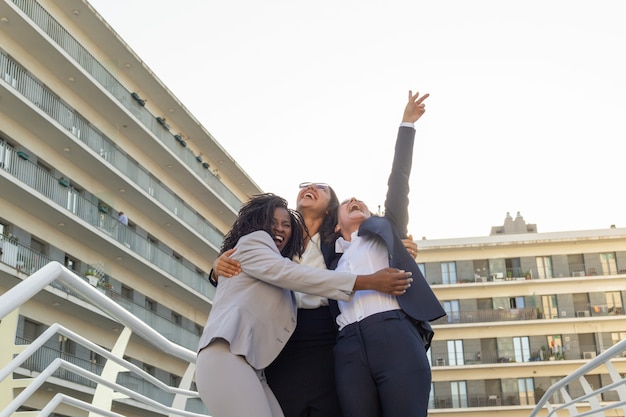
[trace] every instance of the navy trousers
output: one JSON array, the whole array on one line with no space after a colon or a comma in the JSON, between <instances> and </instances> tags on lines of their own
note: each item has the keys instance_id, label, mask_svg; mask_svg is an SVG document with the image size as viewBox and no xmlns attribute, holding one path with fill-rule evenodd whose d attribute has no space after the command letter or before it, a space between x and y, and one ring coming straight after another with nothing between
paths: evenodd
<instances>
[{"instance_id":1,"label":"navy trousers","mask_svg":"<svg viewBox=\"0 0 626 417\"><path fill-rule=\"evenodd\" d=\"M283 410L285 417L341 417L341 413L335 386L335 379L333 350L337 335L337 325L328 307L320 307L316 309L298 309L296 330L277 358L265 371L267 381Z\"/></svg>"},{"instance_id":2,"label":"navy trousers","mask_svg":"<svg viewBox=\"0 0 626 417\"><path fill-rule=\"evenodd\" d=\"M427 417L428 404L431 382L431 371L426 354L422 334L407 315L399 309L372 315L359 322L344 327L339 333L335 349L335 363L336 381L343 417Z\"/></svg>"}]
</instances>

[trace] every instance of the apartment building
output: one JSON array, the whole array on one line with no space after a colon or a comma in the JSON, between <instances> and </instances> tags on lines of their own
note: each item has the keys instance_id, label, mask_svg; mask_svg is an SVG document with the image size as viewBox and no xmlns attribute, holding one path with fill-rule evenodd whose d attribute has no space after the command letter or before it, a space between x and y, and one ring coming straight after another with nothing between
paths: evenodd
<instances>
[{"instance_id":1,"label":"apartment building","mask_svg":"<svg viewBox=\"0 0 626 417\"><path fill-rule=\"evenodd\" d=\"M446 309L448 315L434 323L436 335L429 353L433 372L430 408L434 414L458 415L461 408L464 415L505 412L507 416L526 416L548 387L626 337L626 316L623 311L626 294L626 229L611 226L606 229L545 233L537 233L537 225L527 224L519 213L514 218L507 213L503 226L493 227L489 236L470 238L418 241L420 267ZM588 383L596 389L611 383L610 377L597 371L585 377ZM626 358L614 360L622 378L626 372ZM603 401L616 401L618 397L611 392L604 395ZM569 392L572 396L582 393L582 385L579 392ZM552 403L561 403L562 399L554 398Z\"/></svg>"},{"instance_id":2,"label":"apartment building","mask_svg":"<svg viewBox=\"0 0 626 417\"><path fill-rule=\"evenodd\" d=\"M0 279L1 295L53 260L63 264L171 340L194 351L209 312L214 289L206 279L226 233L244 200L262 191L223 148L86 1L4 0L0 2ZM55 282L0 323L0 365L4 364L53 323L61 323L108 350L114 346L123 330L115 321L60 284ZM24 386L19 379L35 375L58 356L99 373L104 360L66 337L59 335L8 379L0 382L0 411ZM169 385L177 386L189 364L170 358L131 336L124 353L126 359ZM39 410L55 392L66 391L84 399L91 395L96 384L68 373L55 375L54 381L39 389L20 410ZM118 400L113 409L127 416L155 415L127 400ZM129 374L120 374L119 381L134 390L150 393L153 388ZM76 415L77 410L62 411L58 415ZM198 399L192 409L205 410Z\"/></svg>"}]
</instances>

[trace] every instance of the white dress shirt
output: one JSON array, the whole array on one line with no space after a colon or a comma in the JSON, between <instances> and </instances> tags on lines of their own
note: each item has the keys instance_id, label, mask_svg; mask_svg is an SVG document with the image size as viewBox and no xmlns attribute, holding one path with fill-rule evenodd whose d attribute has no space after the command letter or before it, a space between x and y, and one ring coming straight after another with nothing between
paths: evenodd
<instances>
[{"instance_id":1,"label":"white dress shirt","mask_svg":"<svg viewBox=\"0 0 626 417\"><path fill-rule=\"evenodd\" d=\"M336 243L336 251L343 254L339 261L336 270L360 275L371 274L381 269L389 267L388 250L383 241L377 238L364 238L358 235L358 231L351 234L351 241L347 241L340 237ZM348 324L354 323L374 314L386 311L401 309L395 296L372 290L355 291L351 302L337 301L341 314L336 318L340 330Z\"/></svg>"},{"instance_id":2,"label":"white dress shirt","mask_svg":"<svg viewBox=\"0 0 626 417\"><path fill-rule=\"evenodd\" d=\"M326 270L327 268L321 249L319 233L315 233L310 239L301 258L299 259L294 259L294 262ZM314 309L319 307L328 305L328 299L323 297L298 292L294 292L296 297L297 307L305 309Z\"/></svg>"}]
</instances>

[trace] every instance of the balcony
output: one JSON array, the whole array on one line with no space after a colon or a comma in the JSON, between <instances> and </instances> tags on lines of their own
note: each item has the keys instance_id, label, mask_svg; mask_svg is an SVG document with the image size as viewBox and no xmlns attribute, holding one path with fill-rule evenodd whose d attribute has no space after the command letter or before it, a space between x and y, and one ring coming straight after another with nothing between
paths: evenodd
<instances>
[{"instance_id":1,"label":"balcony","mask_svg":"<svg viewBox=\"0 0 626 417\"><path fill-rule=\"evenodd\" d=\"M102 89L107 91L107 96L115 98L118 105L122 106L157 139L174 154L193 172L198 176L209 190L215 190L220 199L228 204L236 213L241 205L241 200L226 186L221 181L219 176L206 169L196 161L195 156L188 148L180 147L173 138L174 134L164 128L154 115L146 108L144 99L137 100L136 93L129 90L97 59L83 46L57 21L40 5L36 1L28 0L12 0L31 20L31 24L36 26L47 35L46 42L52 42L65 51L67 55L72 58L74 64L92 77ZM199 127L197 121L189 117L186 125L193 132L188 132L187 136L206 137L206 132ZM211 147L204 153L215 155L217 159L229 158L218 144L210 142L204 145Z\"/></svg>"},{"instance_id":2,"label":"balcony","mask_svg":"<svg viewBox=\"0 0 626 417\"><path fill-rule=\"evenodd\" d=\"M0 73L6 73L11 80L15 80L15 89L27 100L40 109L53 120L57 122L76 140L81 142L94 152L89 158L95 157L107 162L125 175L125 180L134 184L160 203L171 215L187 225L189 229L216 247L221 247L223 234L196 211L143 167L139 165L95 127L41 83L0 50ZM214 198L228 202L232 211L236 212L242 203L219 181L220 186L210 184L219 194ZM29 119L21 121L26 125L32 123L32 115L15 107L13 116L17 119L26 115ZM11 166L28 166L17 162L27 163L28 159L4 164L4 170ZM89 172L95 175L96 166L89 164ZM111 171L101 171L96 175L105 176L110 175ZM53 141L51 133L46 133L49 142ZM207 170L200 167L202 174L207 175ZM11 171L15 176L19 171ZM32 179L28 184L33 185ZM108 169L102 165L101 169ZM26 182L23 177L19 179ZM66 145L56 144L61 147Z\"/></svg>"},{"instance_id":3,"label":"balcony","mask_svg":"<svg viewBox=\"0 0 626 417\"><path fill-rule=\"evenodd\" d=\"M172 278L190 286L201 293L212 297L215 289L206 279L201 279L195 269L187 267L140 234L128 227L121 225L116 217L101 211L99 205L92 202L76 192L63 186L49 173L30 161L24 161L14 155L10 155L6 160L3 169L11 174L26 185L47 197L57 205L57 210L81 219L109 238L113 239L155 266L170 274ZM27 259L17 260L11 266L15 267L19 266L19 272L29 273L44 265L27 255ZM33 264L34 269L25 263Z\"/></svg>"},{"instance_id":4,"label":"balcony","mask_svg":"<svg viewBox=\"0 0 626 417\"><path fill-rule=\"evenodd\" d=\"M481 310L448 312L447 316L441 318L432 322L432 324L439 325L463 323L472 323L495 322L508 321L535 320L541 318L537 308L533 307L527 307L529 308L507 309Z\"/></svg>"},{"instance_id":5,"label":"balcony","mask_svg":"<svg viewBox=\"0 0 626 417\"><path fill-rule=\"evenodd\" d=\"M163 317L125 298L111 289L111 287L107 289L102 288L104 294L128 310L145 323L152 327L165 337L187 348L192 350L196 348L199 340L199 335L183 328L166 317ZM54 260L17 242L13 239L0 234L0 242L3 252L0 262L15 268L18 273L30 275L49 263ZM50 285L55 288L66 293L80 298L80 296L57 281L53 281ZM89 279L85 277L85 282Z\"/></svg>"}]
</instances>

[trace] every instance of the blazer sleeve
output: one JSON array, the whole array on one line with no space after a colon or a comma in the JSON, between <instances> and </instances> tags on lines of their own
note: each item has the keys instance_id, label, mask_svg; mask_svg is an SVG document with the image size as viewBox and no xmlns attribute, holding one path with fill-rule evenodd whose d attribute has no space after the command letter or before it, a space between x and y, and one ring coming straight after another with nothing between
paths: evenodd
<instances>
[{"instance_id":1,"label":"blazer sleeve","mask_svg":"<svg viewBox=\"0 0 626 417\"><path fill-rule=\"evenodd\" d=\"M408 225L409 217L408 213L409 197L409 181L412 165L415 131L415 129L408 127L399 127L398 136L396 141L391 173L388 180L388 189L385 202L385 215L391 222L401 238L406 238L408 231Z\"/></svg>"},{"instance_id":2,"label":"blazer sleeve","mask_svg":"<svg viewBox=\"0 0 626 417\"><path fill-rule=\"evenodd\" d=\"M265 231L257 231L240 238L233 259L239 260L243 272L254 278L286 289L329 298L347 301L351 299L356 278L355 274L332 271L295 263L281 255L271 237Z\"/></svg>"}]
</instances>

